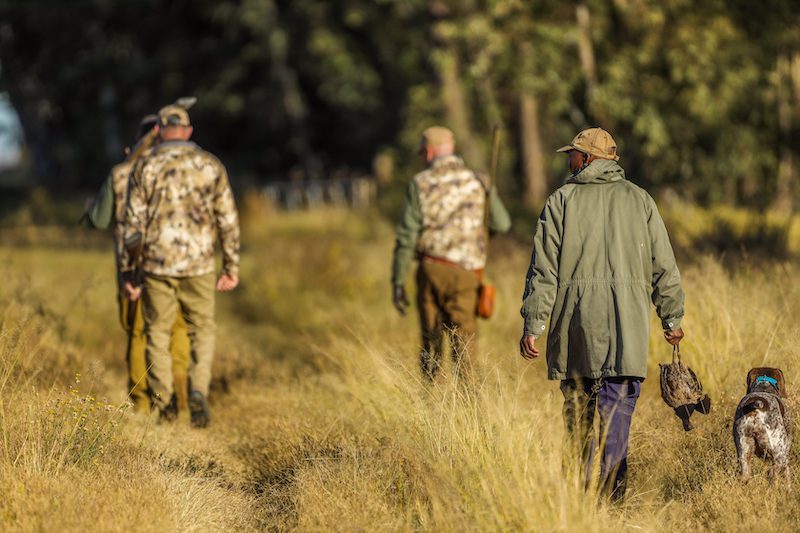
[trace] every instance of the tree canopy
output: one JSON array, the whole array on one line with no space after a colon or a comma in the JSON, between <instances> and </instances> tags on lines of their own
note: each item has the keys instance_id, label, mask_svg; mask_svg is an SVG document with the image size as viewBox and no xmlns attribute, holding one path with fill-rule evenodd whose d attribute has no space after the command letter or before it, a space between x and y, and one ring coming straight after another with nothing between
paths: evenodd
<instances>
[{"instance_id":1,"label":"tree canopy","mask_svg":"<svg viewBox=\"0 0 800 533\"><path fill-rule=\"evenodd\" d=\"M413 168L415 147L422 129L437 122L452 127L468 163L485 168L489 157L489 131L495 122L505 127L500 186L534 208L565 174L565 160L551 153L585 127L602 126L614 135L628 175L643 185L672 188L697 202L793 206L798 162L797 133L800 115L800 16L791 1L592 0L565 2L553 0L289 0L72 0L0 0L0 91L6 91L20 117L33 170L45 185L73 188L95 186L131 139L140 117L185 94L200 99L192 112L197 142L221 156L238 179L324 178L341 172L371 173L376 154L392 159L401 179Z\"/></svg>"}]
</instances>

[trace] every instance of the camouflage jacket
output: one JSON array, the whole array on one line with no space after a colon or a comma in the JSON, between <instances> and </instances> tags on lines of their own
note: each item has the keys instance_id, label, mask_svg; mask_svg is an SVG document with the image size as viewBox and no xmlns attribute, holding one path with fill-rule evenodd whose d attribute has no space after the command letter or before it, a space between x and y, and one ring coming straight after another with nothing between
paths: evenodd
<instances>
[{"instance_id":1,"label":"camouflage jacket","mask_svg":"<svg viewBox=\"0 0 800 533\"><path fill-rule=\"evenodd\" d=\"M141 269L146 273L174 277L200 276L214 271L214 244L216 235L220 237L223 254L223 270L230 275L238 275L239 251L239 232L238 217L226 170L217 158L190 142L167 141L154 148L152 152L136 164L131 176L129 196L125 213L124 244L121 263L123 271L131 271L135 266L129 251L141 243Z\"/></svg>"},{"instance_id":2,"label":"camouflage jacket","mask_svg":"<svg viewBox=\"0 0 800 533\"><path fill-rule=\"evenodd\" d=\"M114 200L113 206L115 251L119 267L119 262L122 256L124 245L124 235L127 198L131 171L133 167L133 162L126 161L113 167L110 176Z\"/></svg>"},{"instance_id":3,"label":"camouflage jacket","mask_svg":"<svg viewBox=\"0 0 800 533\"><path fill-rule=\"evenodd\" d=\"M86 217L91 226L97 229L106 229L114 222L114 246L118 272L119 272L120 262L123 246L124 230L124 219L126 206L128 186L131 171L134 163L130 161L125 161L114 166L98 193L92 206L86 213Z\"/></svg>"},{"instance_id":4,"label":"camouflage jacket","mask_svg":"<svg viewBox=\"0 0 800 533\"><path fill-rule=\"evenodd\" d=\"M397 236L394 258L392 280L395 285L402 284L415 253L433 256L453 262L468 270L485 268L487 253L486 231L484 227L485 205L488 195L489 203L489 229L495 232L506 232L510 227L510 218L494 186L487 195L485 179L466 167L460 156L442 156L434 160L426 170L414 176L409 185L405 206L396 230Z\"/></svg>"}]
</instances>

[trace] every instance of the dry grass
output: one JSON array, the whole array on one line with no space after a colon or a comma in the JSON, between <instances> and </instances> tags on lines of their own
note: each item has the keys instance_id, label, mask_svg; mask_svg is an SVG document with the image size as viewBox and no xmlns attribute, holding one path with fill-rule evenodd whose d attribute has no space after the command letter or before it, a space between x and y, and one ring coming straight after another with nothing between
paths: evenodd
<instances>
[{"instance_id":1,"label":"dry grass","mask_svg":"<svg viewBox=\"0 0 800 533\"><path fill-rule=\"evenodd\" d=\"M749 367L764 364L783 367L791 388L800 382L796 343L800 296L793 280L799 269L788 263L721 262L706 256L682 267L688 296L684 354L715 400L712 414L696 421L697 430L687 435L658 395L657 363L670 357L668 346L653 333L650 374L633 422L630 497L622 507L598 505L593 495L585 494L562 449L561 398L556 384L545 380L544 361L528 363L516 355L521 323L518 306L529 250L510 241L496 243L490 275L498 286L499 312L490 322L483 322L477 388L468 390L446 378L432 388L420 381L416 365L417 324L414 317L399 318L390 306L388 284L392 229L380 218L335 212L283 215L247 212L241 290L219 298L220 329L210 431L191 430L185 417L171 427L131 413L124 406L123 334L117 324L110 251L47 246L0 246L0 496L0 530L72 530L211 531L222 530L489 530L576 531L695 529L744 531L768 524L771 529L794 531L799 526L789 503L800 497L796 468L792 485L769 485L762 474L745 487L737 481L730 422ZM699 227L687 220L675 232Z\"/></svg>"}]
</instances>

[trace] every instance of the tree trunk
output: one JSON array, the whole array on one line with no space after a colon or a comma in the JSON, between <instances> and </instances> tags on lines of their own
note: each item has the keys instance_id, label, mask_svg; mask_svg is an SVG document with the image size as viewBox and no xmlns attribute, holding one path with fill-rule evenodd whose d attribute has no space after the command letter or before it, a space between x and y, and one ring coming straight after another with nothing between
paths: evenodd
<instances>
[{"instance_id":1,"label":"tree trunk","mask_svg":"<svg viewBox=\"0 0 800 533\"><path fill-rule=\"evenodd\" d=\"M471 114L466 99L460 75L460 64L456 53L452 46L448 44L437 50L433 57L434 64L438 75L442 99L447 125L453 129L459 149L467 161L468 165L484 169L486 168L486 160L475 138L471 124Z\"/></svg>"},{"instance_id":2,"label":"tree trunk","mask_svg":"<svg viewBox=\"0 0 800 533\"><path fill-rule=\"evenodd\" d=\"M431 61L438 78L441 98L447 126L453 130L456 138L457 150L464 156L466 163L470 166L486 170L486 159L473 132L471 116L461 77L461 70L457 47L449 35L446 25L451 23L452 11L443 3L436 0L430 0L428 6L433 20L431 26L431 38L433 45Z\"/></svg>"},{"instance_id":3,"label":"tree trunk","mask_svg":"<svg viewBox=\"0 0 800 533\"><path fill-rule=\"evenodd\" d=\"M586 86L585 92L586 104L587 109L591 112L595 92L597 85L597 75L596 64L590 30L590 13L588 7L584 4L579 4L576 8L576 16L578 31L578 48L581 67L584 74Z\"/></svg>"},{"instance_id":4,"label":"tree trunk","mask_svg":"<svg viewBox=\"0 0 800 533\"><path fill-rule=\"evenodd\" d=\"M792 102L793 93L797 88L793 87L794 91L788 88L788 84L793 84L794 78L792 71L793 59L785 55L779 55L777 62L777 105L779 132L779 163L776 187L776 194L773 205L775 209L784 213L793 213L795 204L795 183L797 175L791 136L793 107Z\"/></svg>"},{"instance_id":5,"label":"tree trunk","mask_svg":"<svg viewBox=\"0 0 800 533\"><path fill-rule=\"evenodd\" d=\"M522 166L524 179L523 188L523 202L526 207L532 209L537 209L541 208L546 198L548 190L544 161L544 155L540 130L538 103L535 96L529 92L523 92L520 97L520 118Z\"/></svg>"},{"instance_id":6,"label":"tree trunk","mask_svg":"<svg viewBox=\"0 0 800 533\"><path fill-rule=\"evenodd\" d=\"M289 145L299 161L306 179L318 179L322 177L323 171L323 164L311 148L309 140L310 134L308 130L308 109L300 87L298 77L289 60L288 50L289 36L281 20L278 6L274 1L267 4L269 10L273 17L273 26L270 31L265 31L265 37L268 41L270 53L270 61L273 74L281 87L283 94L283 106L291 124Z\"/></svg>"}]
</instances>

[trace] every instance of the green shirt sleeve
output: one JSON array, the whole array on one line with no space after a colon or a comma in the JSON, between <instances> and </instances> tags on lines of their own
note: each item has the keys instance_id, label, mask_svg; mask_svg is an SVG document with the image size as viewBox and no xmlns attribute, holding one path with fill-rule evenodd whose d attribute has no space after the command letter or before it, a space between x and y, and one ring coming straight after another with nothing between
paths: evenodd
<instances>
[{"instance_id":1,"label":"green shirt sleeve","mask_svg":"<svg viewBox=\"0 0 800 533\"><path fill-rule=\"evenodd\" d=\"M511 227L511 219L509 214L498 193L497 188L493 186L490 191L489 198L489 228L491 233L505 233L509 231Z\"/></svg>"},{"instance_id":2,"label":"green shirt sleeve","mask_svg":"<svg viewBox=\"0 0 800 533\"><path fill-rule=\"evenodd\" d=\"M650 234L653 272L652 285L652 299L658 315L662 321L663 330L675 330L680 328L682 319L684 315L684 293L680 283L680 275L666 228L654 200L647 194L647 201L649 209L648 230Z\"/></svg>"},{"instance_id":3,"label":"green shirt sleeve","mask_svg":"<svg viewBox=\"0 0 800 533\"><path fill-rule=\"evenodd\" d=\"M396 241L394 253L392 272L392 282L394 286L404 285L406 276L416 251L417 241L422 224L422 214L419 199L418 185L412 179L408 187L404 206L398 223L396 227Z\"/></svg>"},{"instance_id":4,"label":"green shirt sleeve","mask_svg":"<svg viewBox=\"0 0 800 533\"><path fill-rule=\"evenodd\" d=\"M110 225L113 217L114 209L113 175L109 175L101 187L91 208L87 211L86 215L91 226L97 229L107 229Z\"/></svg>"},{"instance_id":5,"label":"green shirt sleeve","mask_svg":"<svg viewBox=\"0 0 800 533\"><path fill-rule=\"evenodd\" d=\"M536 229L530 266L527 274L521 314L524 320L524 335L541 336L545 331L547 322L551 314L558 286L558 261L563 233L563 211L562 194L556 193L549 198L538 220Z\"/></svg>"}]
</instances>

